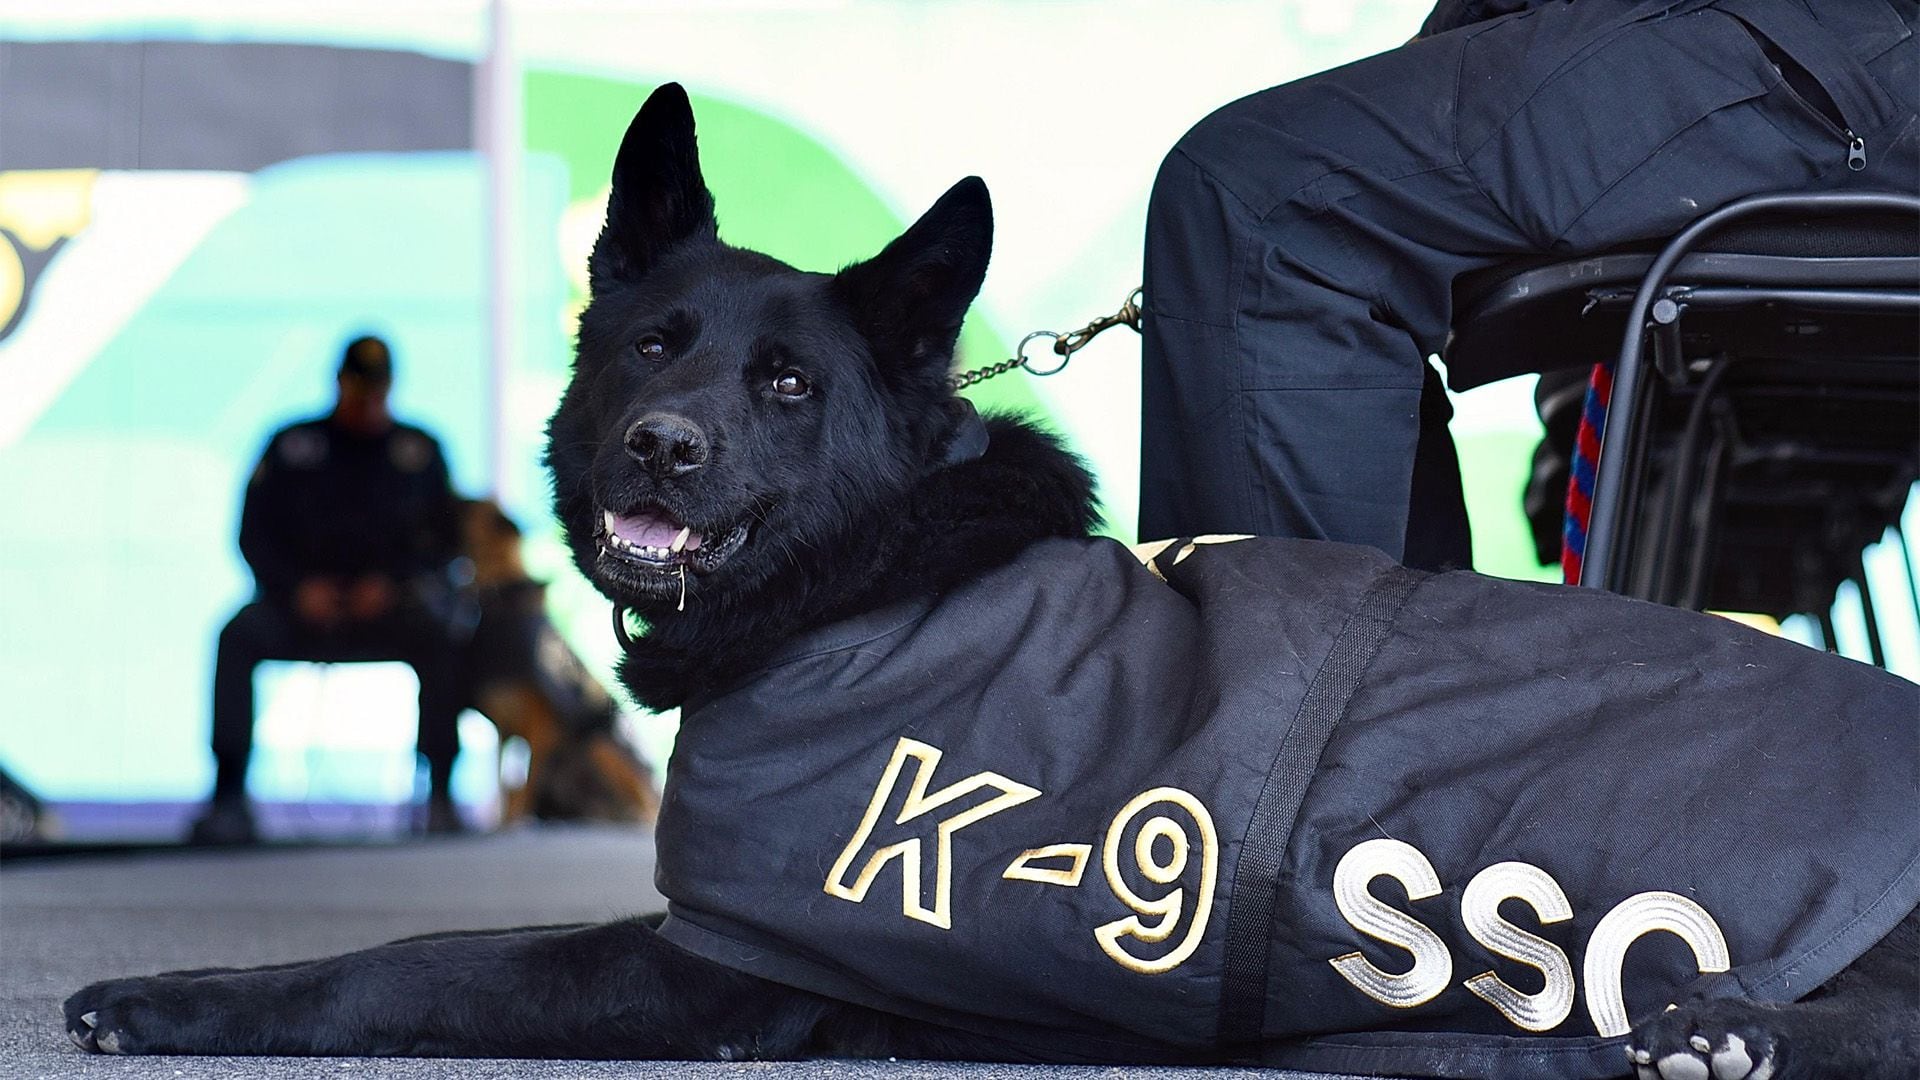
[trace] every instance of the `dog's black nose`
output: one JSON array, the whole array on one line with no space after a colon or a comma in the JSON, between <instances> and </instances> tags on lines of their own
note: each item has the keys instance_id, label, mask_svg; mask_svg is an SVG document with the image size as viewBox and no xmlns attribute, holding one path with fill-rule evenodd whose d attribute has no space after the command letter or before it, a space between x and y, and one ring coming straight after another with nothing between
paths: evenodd
<instances>
[{"instance_id":1,"label":"dog's black nose","mask_svg":"<svg viewBox=\"0 0 1920 1080\"><path fill-rule=\"evenodd\" d=\"M654 475L665 478L684 475L703 466L709 457L708 441L703 431L695 424L681 416L665 413L650 413L640 418L627 430L625 442L630 454Z\"/></svg>"}]
</instances>

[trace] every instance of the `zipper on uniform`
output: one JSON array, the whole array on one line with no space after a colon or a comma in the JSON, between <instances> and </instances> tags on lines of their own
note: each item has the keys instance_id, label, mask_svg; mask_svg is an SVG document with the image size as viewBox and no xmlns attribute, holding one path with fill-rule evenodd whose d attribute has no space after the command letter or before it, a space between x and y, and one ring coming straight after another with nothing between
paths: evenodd
<instances>
[{"instance_id":1,"label":"zipper on uniform","mask_svg":"<svg viewBox=\"0 0 1920 1080\"><path fill-rule=\"evenodd\" d=\"M1760 47L1766 60L1780 81L1778 86L1784 93L1809 112L1813 118L1830 132L1844 139L1847 144L1847 166L1850 171L1859 172L1867 169L1866 141L1846 125L1846 118L1830 92L1810 70L1790 57L1788 53L1765 34L1742 19L1742 26Z\"/></svg>"}]
</instances>

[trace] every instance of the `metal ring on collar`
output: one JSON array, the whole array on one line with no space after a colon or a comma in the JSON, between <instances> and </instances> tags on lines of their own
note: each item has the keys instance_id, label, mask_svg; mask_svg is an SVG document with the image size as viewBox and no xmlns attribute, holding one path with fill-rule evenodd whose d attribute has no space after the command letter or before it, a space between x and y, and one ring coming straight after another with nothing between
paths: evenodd
<instances>
[{"instance_id":1,"label":"metal ring on collar","mask_svg":"<svg viewBox=\"0 0 1920 1080\"><path fill-rule=\"evenodd\" d=\"M1046 376L1058 373L1067 365L1069 357L1064 354L1060 355L1058 362L1052 366L1043 370L1035 366L1033 361L1026 356L1026 348L1037 338L1048 338L1058 343L1063 335L1052 331L1040 330L1028 334L1021 342L1016 352L1021 367L1034 376Z\"/></svg>"},{"instance_id":2,"label":"metal ring on collar","mask_svg":"<svg viewBox=\"0 0 1920 1080\"><path fill-rule=\"evenodd\" d=\"M629 609L622 604L616 603L612 607L612 621L616 637L623 649L630 651L634 646L634 639L629 631L627 620Z\"/></svg>"}]
</instances>

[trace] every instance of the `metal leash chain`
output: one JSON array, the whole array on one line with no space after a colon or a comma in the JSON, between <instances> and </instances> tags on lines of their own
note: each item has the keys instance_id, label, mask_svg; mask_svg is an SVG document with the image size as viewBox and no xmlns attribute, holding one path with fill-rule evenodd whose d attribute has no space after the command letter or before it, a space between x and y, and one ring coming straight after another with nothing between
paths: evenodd
<instances>
[{"instance_id":1,"label":"metal leash chain","mask_svg":"<svg viewBox=\"0 0 1920 1080\"><path fill-rule=\"evenodd\" d=\"M1107 329L1124 324L1139 333L1141 329L1143 290L1137 287L1116 313L1095 319L1080 329L1066 334L1046 330L1032 332L1023 338L1013 357L993 364L952 375L949 380L951 387L957 391L1021 367L1036 376L1050 376L1063 370L1073 354ZM1033 359L1026 356L1026 350L1033 341L1043 338L1052 339L1052 352L1059 357L1058 362L1044 369L1035 366Z\"/></svg>"}]
</instances>

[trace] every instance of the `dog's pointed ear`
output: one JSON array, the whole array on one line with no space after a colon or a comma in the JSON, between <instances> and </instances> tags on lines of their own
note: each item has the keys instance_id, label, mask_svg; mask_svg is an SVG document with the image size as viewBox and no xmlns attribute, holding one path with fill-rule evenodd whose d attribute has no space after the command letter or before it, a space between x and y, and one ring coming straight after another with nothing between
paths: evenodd
<instances>
[{"instance_id":1,"label":"dog's pointed ear","mask_svg":"<svg viewBox=\"0 0 1920 1080\"><path fill-rule=\"evenodd\" d=\"M916 370L936 362L938 374L944 379L965 314L982 285L991 251L993 222L987 186L979 177L969 177L954 185L913 225L875 257L842 270L833 281L835 289L854 314L874 350L883 371Z\"/></svg>"},{"instance_id":2,"label":"dog's pointed ear","mask_svg":"<svg viewBox=\"0 0 1920 1080\"><path fill-rule=\"evenodd\" d=\"M700 171L692 107L682 86L670 82L656 89L639 109L626 132L614 164L606 221L589 258L590 283L593 291L641 277L673 246L692 240L717 237L712 197Z\"/></svg>"}]
</instances>

